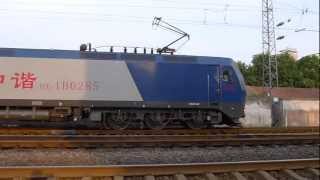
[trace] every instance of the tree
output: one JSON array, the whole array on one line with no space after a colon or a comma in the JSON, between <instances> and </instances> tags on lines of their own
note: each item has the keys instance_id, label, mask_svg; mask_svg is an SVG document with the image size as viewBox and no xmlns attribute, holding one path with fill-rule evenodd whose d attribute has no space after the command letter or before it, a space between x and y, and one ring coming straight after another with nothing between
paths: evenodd
<instances>
[{"instance_id":1,"label":"tree","mask_svg":"<svg viewBox=\"0 0 320 180\"><path fill-rule=\"evenodd\" d=\"M303 57L299 61L295 61L295 59L287 53L284 53L277 55L278 65L278 69L279 87L301 87L308 88L315 87L319 88L320 84L319 74L320 68L320 60L319 55L315 55ZM245 79L247 85L259 86L263 85L262 73L263 63L263 57L262 53L254 56L253 57L251 66L239 61L238 60L237 64Z\"/></svg>"},{"instance_id":2,"label":"tree","mask_svg":"<svg viewBox=\"0 0 320 180\"><path fill-rule=\"evenodd\" d=\"M295 60L292 56L287 53L284 53L277 55L278 67L278 74L279 86L282 87L298 87L298 83L302 80L298 70L297 64Z\"/></svg>"},{"instance_id":3,"label":"tree","mask_svg":"<svg viewBox=\"0 0 320 180\"><path fill-rule=\"evenodd\" d=\"M248 67L244 62L238 61L236 63L241 73L245 76L247 72Z\"/></svg>"},{"instance_id":4,"label":"tree","mask_svg":"<svg viewBox=\"0 0 320 180\"><path fill-rule=\"evenodd\" d=\"M250 65L248 65L239 61L237 62L238 66L244 77L247 85L258 86L262 86L262 68L263 56L262 54L258 54L258 55L253 56L252 64Z\"/></svg>"},{"instance_id":5,"label":"tree","mask_svg":"<svg viewBox=\"0 0 320 180\"><path fill-rule=\"evenodd\" d=\"M248 65L240 61L238 61L237 64L239 69L244 77L245 81L247 85L257 86L259 84L259 80L257 80L256 71L257 70L250 65Z\"/></svg>"},{"instance_id":6,"label":"tree","mask_svg":"<svg viewBox=\"0 0 320 180\"><path fill-rule=\"evenodd\" d=\"M297 63L297 67L299 74L301 78L301 81L298 82L298 86L301 87L309 88L313 87L318 88L320 87L320 79L319 75L320 67L320 59L319 54L315 55L306 56L300 59Z\"/></svg>"},{"instance_id":7,"label":"tree","mask_svg":"<svg viewBox=\"0 0 320 180\"><path fill-rule=\"evenodd\" d=\"M258 54L253 56L252 64L249 70L250 72L251 77L249 77L251 83L256 86L263 86L263 61L264 57L266 60L267 56L263 57L265 55L261 54Z\"/></svg>"}]
</instances>

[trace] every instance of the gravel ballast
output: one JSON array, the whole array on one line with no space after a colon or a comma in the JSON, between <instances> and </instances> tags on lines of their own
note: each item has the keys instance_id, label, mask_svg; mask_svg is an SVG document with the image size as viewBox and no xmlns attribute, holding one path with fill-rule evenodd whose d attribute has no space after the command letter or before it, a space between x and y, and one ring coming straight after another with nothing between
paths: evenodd
<instances>
[{"instance_id":1,"label":"gravel ballast","mask_svg":"<svg viewBox=\"0 0 320 180\"><path fill-rule=\"evenodd\" d=\"M120 165L143 164L194 163L217 162L245 161L266 160L293 159L315 158L319 158L319 145L285 145L281 146L249 146L227 147L183 147L165 148L161 147L135 148L116 148L84 149L0 149L0 166L26 166L51 165L55 166L86 165Z\"/></svg>"}]
</instances>

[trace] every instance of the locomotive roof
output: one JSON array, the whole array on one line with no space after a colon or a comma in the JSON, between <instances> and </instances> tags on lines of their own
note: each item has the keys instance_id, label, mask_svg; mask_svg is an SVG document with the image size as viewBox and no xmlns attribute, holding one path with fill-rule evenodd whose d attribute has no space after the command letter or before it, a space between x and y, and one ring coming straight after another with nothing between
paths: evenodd
<instances>
[{"instance_id":1,"label":"locomotive roof","mask_svg":"<svg viewBox=\"0 0 320 180\"><path fill-rule=\"evenodd\" d=\"M223 57L194 56L182 55L161 55L157 54L127 53L113 52L115 53L107 52L103 52L87 51L83 52L74 50L62 50L40 49L33 49L11 48L0 48L0 57L19 57L40 58L44 58L67 59L77 59L110 60L135 60L160 61L177 63L206 64L215 64L230 65L233 63L232 59Z\"/></svg>"}]
</instances>

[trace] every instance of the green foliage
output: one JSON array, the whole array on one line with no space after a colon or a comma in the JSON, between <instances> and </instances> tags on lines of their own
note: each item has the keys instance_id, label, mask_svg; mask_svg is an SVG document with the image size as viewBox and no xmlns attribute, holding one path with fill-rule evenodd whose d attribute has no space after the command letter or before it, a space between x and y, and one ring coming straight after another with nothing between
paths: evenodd
<instances>
[{"instance_id":1,"label":"green foliage","mask_svg":"<svg viewBox=\"0 0 320 180\"><path fill-rule=\"evenodd\" d=\"M297 87L297 83L302 80L301 79L298 72L297 64L294 58L288 54L286 53L285 53L277 56L278 64L278 74L279 86L282 87Z\"/></svg>"},{"instance_id":2,"label":"green foliage","mask_svg":"<svg viewBox=\"0 0 320 180\"><path fill-rule=\"evenodd\" d=\"M279 86L284 87L288 87L319 88L320 86L319 72L320 70L320 60L319 55L313 55L304 57L297 61L293 57L286 53L277 55L278 64ZM263 54L258 54L253 57L252 64L248 65L242 62L238 61L237 64L245 79L247 85L258 86L262 86L262 81Z\"/></svg>"},{"instance_id":3,"label":"green foliage","mask_svg":"<svg viewBox=\"0 0 320 180\"><path fill-rule=\"evenodd\" d=\"M319 75L320 67L320 59L319 55L310 55L312 56L307 56L300 59L297 63L297 65L300 77L301 77L301 81L298 84L298 86L303 87L309 88L311 87L315 87L319 88L320 86L320 79Z\"/></svg>"},{"instance_id":4,"label":"green foliage","mask_svg":"<svg viewBox=\"0 0 320 180\"><path fill-rule=\"evenodd\" d=\"M247 85L256 86L262 86L262 63L263 57L260 53L260 55L255 55L252 61L252 64L248 65L242 62L238 61L237 64L245 79Z\"/></svg>"}]
</instances>

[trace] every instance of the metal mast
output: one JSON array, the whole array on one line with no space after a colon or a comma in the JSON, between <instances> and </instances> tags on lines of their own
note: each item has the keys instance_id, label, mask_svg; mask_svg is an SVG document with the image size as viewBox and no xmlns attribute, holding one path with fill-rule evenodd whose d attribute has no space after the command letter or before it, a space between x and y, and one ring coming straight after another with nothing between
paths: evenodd
<instances>
[{"instance_id":1,"label":"metal mast","mask_svg":"<svg viewBox=\"0 0 320 180\"><path fill-rule=\"evenodd\" d=\"M263 86L268 88L268 92L270 93L272 87L278 87L278 63L276 57L276 48L275 29L274 24L273 7L272 0L262 0L262 34L263 56Z\"/></svg>"}]
</instances>

